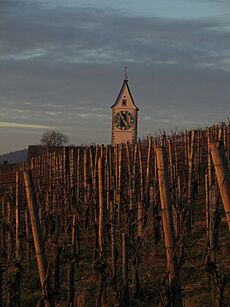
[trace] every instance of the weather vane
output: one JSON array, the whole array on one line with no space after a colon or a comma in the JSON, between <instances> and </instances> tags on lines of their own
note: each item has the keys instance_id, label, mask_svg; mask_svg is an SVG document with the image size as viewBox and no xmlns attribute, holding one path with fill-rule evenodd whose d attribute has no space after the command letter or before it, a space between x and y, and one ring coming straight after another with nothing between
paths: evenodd
<instances>
[{"instance_id":1,"label":"weather vane","mask_svg":"<svg viewBox=\"0 0 230 307\"><path fill-rule=\"evenodd\" d=\"M126 65L124 68L125 78L125 80L128 81L128 68Z\"/></svg>"}]
</instances>

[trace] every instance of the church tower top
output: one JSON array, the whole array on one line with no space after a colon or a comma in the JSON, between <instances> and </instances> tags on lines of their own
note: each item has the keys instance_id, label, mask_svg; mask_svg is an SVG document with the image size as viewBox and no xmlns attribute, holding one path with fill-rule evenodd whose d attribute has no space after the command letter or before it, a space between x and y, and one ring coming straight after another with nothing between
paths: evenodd
<instances>
[{"instance_id":1,"label":"church tower top","mask_svg":"<svg viewBox=\"0 0 230 307\"><path fill-rule=\"evenodd\" d=\"M121 103L123 97L126 97L127 99L127 95L131 98L129 99L134 109L136 109L138 112L139 110L135 103L130 90L128 83L128 75L127 66L125 66L124 74L124 78L122 86L115 102L111 107L112 109L118 106L119 103Z\"/></svg>"},{"instance_id":2,"label":"church tower top","mask_svg":"<svg viewBox=\"0 0 230 307\"><path fill-rule=\"evenodd\" d=\"M128 83L128 78L127 67L125 67L124 74L124 78L123 83L117 98L115 102L112 106L112 143L113 145L125 143L129 142L130 143L136 143L137 139L138 110L139 110L135 103L130 90Z\"/></svg>"}]
</instances>

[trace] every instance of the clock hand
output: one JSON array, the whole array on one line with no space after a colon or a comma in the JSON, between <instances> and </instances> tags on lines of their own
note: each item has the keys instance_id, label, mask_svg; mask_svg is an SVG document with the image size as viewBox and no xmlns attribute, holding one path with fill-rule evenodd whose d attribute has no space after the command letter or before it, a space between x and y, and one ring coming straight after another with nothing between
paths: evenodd
<instances>
[{"instance_id":1,"label":"clock hand","mask_svg":"<svg viewBox=\"0 0 230 307\"><path fill-rule=\"evenodd\" d=\"M128 126L124 118L120 112L120 116L122 120L126 127L128 127Z\"/></svg>"}]
</instances>

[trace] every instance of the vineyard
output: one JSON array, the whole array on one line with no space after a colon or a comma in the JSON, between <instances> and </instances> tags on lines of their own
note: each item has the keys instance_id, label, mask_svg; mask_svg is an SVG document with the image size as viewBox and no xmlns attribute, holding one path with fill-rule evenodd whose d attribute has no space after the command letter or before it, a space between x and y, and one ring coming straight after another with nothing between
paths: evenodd
<instances>
[{"instance_id":1,"label":"vineyard","mask_svg":"<svg viewBox=\"0 0 230 307\"><path fill-rule=\"evenodd\" d=\"M29 146L28 162L14 166L0 169L0 306L177 306L229 306L230 298L230 242L229 238L230 220L230 180L229 176L230 156L230 122L206 128L189 131L173 132L168 136L164 131L158 136L144 139L136 144L109 146L53 147Z\"/></svg>"}]
</instances>

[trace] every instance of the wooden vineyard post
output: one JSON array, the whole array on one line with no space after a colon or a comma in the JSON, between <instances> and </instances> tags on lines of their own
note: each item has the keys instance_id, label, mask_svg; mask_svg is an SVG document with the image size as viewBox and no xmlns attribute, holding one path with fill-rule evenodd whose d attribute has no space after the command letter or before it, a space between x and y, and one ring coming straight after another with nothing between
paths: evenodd
<instances>
[{"instance_id":1,"label":"wooden vineyard post","mask_svg":"<svg viewBox=\"0 0 230 307\"><path fill-rule=\"evenodd\" d=\"M127 243L127 233L122 233L122 274L123 292L123 300L122 298L123 305L121 306L128 306L129 304L129 299L128 282L128 260Z\"/></svg>"},{"instance_id":2,"label":"wooden vineyard post","mask_svg":"<svg viewBox=\"0 0 230 307\"><path fill-rule=\"evenodd\" d=\"M130 228L131 239L134 240L134 248L132 268L132 280L134 288L134 297L137 298L141 296L142 289L141 286L141 253L140 253L142 242L142 234L143 212L143 173L141 157L141 152L140 143L134 145L133 160L133 175L132 179L133 183L133 188L134 202L133 206L137 210L136 214L137 234L136 241L134 238L134 227ZM136 192L135 185L136 177L140 176L139 177L139 188ZM137 167L138 169L140 171L137 171Z\"/></svg>"},{"instance_id":3,"label":"wooden vineyard post","mask_svg":"<svg viewBox=\"0 0 230 307\"><path fill-rule=\"evenodd\" d=\"M63 180L64 186L63 190L64 194L63 193L64 205L66 209L66 210L71 209L70 206L71 206L70 201L70 196L68 192L69 190L69 178L70 180L69 173L69 148L67 147L63 147Z\"/></svg>"},{"instance_id":4,"label":"wooden vineyard post","mask_svg":"<svg viewBox=\"0 0 230 307\"><path fill-rule=\"evenodd\" d=\"M1 262L0 265L0 307L4 306L3 305L2 299L3 299L2 293L3 293L2 289L2 285L3 281L2 274L3 270L2 272ZM1 260L1 255L0 258Z\"/></svg>"},{"instance_id":5,"label":"wooden vineyard post","mask_svg":"<svg viewBox=\"0 0 230 307\"><path fill-rule=\"evenodd\" d=\"M25 222L26 239L26 269L28 273L30 271L31 263L31 258L30 241L30 233L29 216L28 208L25 208L24 214Z\"/></svg>"},{"instance_id":6,"label":"wooden vineyard post","mask_svg":"<svg viewBox=\"0 0 230 307\"><path fill-rule=\"evenodd\" d=\"M116 278L116 257L115 240L115 228L114 226L115 222L115 218L114 205L112 201L110 201L110 221L111 225L110 226L111 244L111 262L112 276L112 280L115 280Z\"/></svg>"},{"instance_id":7,"label":"wooden vineyard post","mask_svg":"<svg viewBox=\"0 0 230 307\"><path fill-rule=\"evenodd\" d=\"M174 164L173 161L173 147L171 138L168 142L169 156L169 175L170 181L172 184L174 179L173 176L173 168Z\"/></svg>"},{"instance_id":8,"label":"wooden vineyard post","mask_svg":"<svg viewBox=\"0 0 230 307\"><path fill-rule=\"evenodd\" d=\"M138 149L139 165L138 164L139 170L139 190L137 198L138 203L137 204L137 234L138 238L142 238L143 212L143 200L144 196L143 187L143 173L142 156L141 149L141 145L139 142L138 147Z\"/></svg>"},{"instance_id":9,"label":"wooden vineyard post","mask_svg":"<svg viewBox=\"0 0 230 307\"><path fill-rule=\"evenodd\" d=\"M176 147L176 138L175 140L174 148L175 154L175 174L174 178L175 182L175 194L176 210L174 210L175 215L174 213L173 217L175 217L174 223L175 227L175 234L177 238L183 226L182 225L182 202L181 183L181 177L179 174L179 153L180 148Z\"/></svg>"},{"instance_id":10,"label":"wooden vineyard post","mask_svg":"<svg viewBox=\"0 0 230 307\"><path fill-rule=\"evenodd\" d=\"M209 222L210 218L209 209L210 211L209 206L209 183L208 172L205 176L205 205L206 221L206 231L207 241L209 237Z\"/></svg>"},{"instance_id":11,"label":"wooden vineyard post","mask_svg":"<svg viewBox=\"0 0 230 307\"><path fill-rule=\"evenodd\" d=\"M108 146L106 148L106 154L105 159L106 157L105 170L105 175L106 181L105 179L106 185L106 209L109 213L110 207L110 173L111 157L111 148L112 147Z\"/></svg>"},{"instance_id":12,"label":"wooden vineyard post","mask_svg":"<svg viewBox=\"0 0 230 307\"><path fill-rule=\"evenodd\" d=\"M167 143L168 153L168 177L170 186L172 189L172 198L174 202L172 205L173 216L174 228L176 234L178 233L177 230L178 221L177 216L177 212L178 210L176 202L175 188L172 188L174 184L174 167L175 163L173 151L173 136L169 139Z\"/></svg>"},{"instance_id":13,"label":"wooden vineyard post","mask_svg":"<svg viewBox=\"0 0 230 307\"><path fill-rule=\"evenodd\" d=\"M158 171L158 176L160 193L160 197L162 213L163 228L164 232L166 253L167 261L167 266L169 274L169 280L170 288L172 296L172 302L174 307L182 307L182 303L181 290L179 276L179 271L176 253L175 252L175 240L173 220L172 213L172 206L170 196L168 180L167 175L167 161L165 148L159 146L156 150L157 161Z\"/></svg>"},{"instance_id":14,"label":"wooden vineyard post","mask_svg":"<svg viewBox=\"0 0 230 307\"><path fill-rule=\"evenodd\" d=\"M103 171L102 166L103 168L102 160L101 156L98 160L98 185L99 203L98 234L98 242L99 258L96 260L95 264L95 268L99 276L98 286L97 291L96 305L97 307L102 306L104 305L106 298L106 274L105 270L106 266L105 257L106 257L105 244L105 209L104 192L103 183L104 185Z\"/></svg>"},{"instance_id":15,"label":"wooden vineyard post","mask_svg":"<svg viewBox=\"0 0 230 307\"><path fill-rule=\"evenodd\" d=\"M15 211L16 229L16 248L15 255L18 262L20 259L20 216L19 199L19 172L16 172L16 183L15 200Z\"/></svg>"},{"instance_id":16,"label":"wooden vineyard post","mask_svg":"<svg viewBox=\"0 0 230 307\"><path fill-rule=\"evenodd\" d=\"M148 141L147 154L147 161L146 170L145 181L146 189L147 193L149 191L150 181L150 167L151 161L152 145L152 139L151 137Z\"/></svg>"},{"instance_id":17,"label":"wooden vineyard post","mask_svg":"<svg viewBox=\"0 0 230 307\"><path fill-rule=\"evenodd\" d=\"M87 154L88 150L86 146L83 151L83 185L84 199L85 205L87 202L87 193L88 195L87 190Z\"/></svg>"},{"instance_id":18,"label":"wooden vineyard post","mask_svg":"<svg viewBox=\"0 0 230 307\"><path fill-rule=\"evenodd\" d=\"M225 156L224 149L222 141L219 141L215 143L210 143L210 145L211 153L215 171L222 200L225 212L229 230L230 230L230 177L227 162Z\"/></svg>"},{"instance_id":19,"label":"wooden vineyard post","mask_svg":"<svg viewBox=\"0 0 230 307\"><path fill-rule=\"evenodd\" d=\"M210 146L211 130L209 129L206 130L207 136L207 156L208 154L207 161L207 173L205 177L205 181L206 197L206 220L207 234L207 238L209 241L209 236L210 218L210 192L212 188L212 160L211 155Z\"/></svg>"},{"instance_id":20,"label":"wooden vineyard post","mask_svg":"<svg viewBox=\"0 0 230 307\"><path fill-rule=\"evenodd\" d=\"M70 191L74 194L75 197L74 183L74 178L75 180L74 176L75 172L74 174L74 148L70 148L69 155L69 165L70 187ZM76 204L75 203L75 198L74 196L73 202L72 200L74 206L74 208ZM54 167L55 169L56 171L56 167Z\"/></svg>"},{"instance_id":21,"label":"wooden vineyard post","mask_svg":"<svg viewBox=\"0 0 230 307\"><path fill-rule=\"evenodd\" d=\"M122 153L122 146L121 144L117 144L116 147L116 189L117 187L116 194L116 199L117 217L117 222L119 227L120 227L121 221L121 177Z\"/></svg>"},{"instance_id":22,"label":"wooden vineyard post","mask_svg":"<svg viewBox=\"0 0 230 307\"><path fill-rule=\"evenodd\" d=\"M227 156L228 166L230 169L230 131L229 126L230 128L230 123L229 121L227 126L227 123L225 128L226 128L225 132L226 130L226 152Z\"/></svg>"},{"instance_id":23,"label":"wooden vineyard post","mask_svg":"<svg viewBox=\"0 0 230 307\"><path fill-rule=\"evenodd\" d=\"M136 172L137 150L137 144L135 144L133 148L133 157L132 174L132 178L131 183L132 181L132 187L131 192L133 196L133 198L132 196L134 202L137 201L135 193L134 194L135 190L136 176L137 175ZM130 209L133 209L133 207L130 207ZM135 194L135 199L134 197Z\"/></svg>"},{"instance_id":24,"label":"wooden vineyard post","mask_svg":"<svg viewBox=\"0 0 230 307\"><path fill-rule=\"evenodd\" d=\"M76 214L74 214L72 222L72 236L71 249L71 253L69 261L70 261L69 265L68 280L68 299L67 306L69 307L73 307L74 305L74 295L75 291L74 291L75 271L75 265L78 261L78 256L79 258L78 252L79 254L78 242L78 238L77 219Z\"/></svg>"},{"instance_id":25,"label":"wooden vineyard post","mask_svg":"<svg viewBox=\"0 0 230 307\"><path fill-rule=\"evenodd\" d=\"M89 184L89 196L93 197L93 186L94 170L93 157L93 153L94 147L92 146L90 146L89 151L89 167L90 171L91 181ZM92 212L93 208L91 208L91 214L90 216L92 222L93 215Z\"/></svg>"},{"instance_id":26,"label":"wooden vineyard post","mask_svg":"<svg viewBox=\"0 0 230 307\"><path fill-rule=\"evenodd\" d=\"M60 224L60 218L59 214L56 213L55 216L55 231L53 240L54 248L54 290L56 290L59 288L60 284L60 257L62 249L59 243Z\"/></svg>"},{"instance_id":27,"label":"wooden vineyard post","mask_svg":"<svg viewBox=\"0 0 230 307\"><path fill-rule=\"evenodd\" d=\"M21 283L21 274L22 268L20 263L21 263L22 256L21 249L20 230L20 217L19 198L19 172L15 172L15 182L16 186L15 193L15 222L16 226L15 233L15 241L16 239L15 246L15 256L16 260L15 267L15 306L20 306L20 297L21 293L20 289Z\"/></svg>"},{"instance_id":28,"label":"wooden vineyard post","mask_svg":"<svg viewBox=\"0 0 230 307\"><path fill-rule=\"evenodd\" d=\"M4 222L5 218L5 209L4 211L5 199L3 194L0 199L1 200L0 205L0 210L1 210L0 214L1 218L0 229L0 240L1 254L2 252L5 248L5 242L6 238L5 233L5 229L4 225L5 221Z\"/></svg>"},{"instance_id":29,"label":"wooden vineyard post","mask_svg":"<svg viewBox=\"0 0 230 307\"><path fill-rule=\"evenodd\" d=\"M211 154L210 147L210 142L208 137L208 171L205 178L206 194L206 211L207 209L206 216L207 225L208 233L207 231L208 236L207 236L211 253L210 252L211 259L214 263L215 259L215 255L216 243L217 239L215 235L216 231L215 230L215 222L217 213L216 210L216 191L215 187L216 185L214 181L213 174L212 169L213 171ZM218 132L218 134L219 134L222 129L221 128Z\"/></svg>"},{"instance_id":30,"label":"wooden vineyard post","mask_svg":"<svg viewBox=\"0 0 230 307\"><path fill-rule=\"evenodd\" d=\"M98 161L98 182L99 202L99 226L98 231L99 251L99 255L102 257L106 256L105 255L105 240L104 235L105 237L105 215L104 192L103 187L102 168L102 164L101 157Z\"/></svg>"},{"instance_id":31,"label":"wooden vineyard post","mask_svg":"<svg viewBox=\"0 0 230 307\"><path fill-rule=\"evenodd\" d=\"M153 233L154 251L154 252L157 256L157 245L159 242L159 232L160 232L159 228L159 224L157 220L158 218L158 208L155 199L154 191L154 187L152 186L150 186L149 191L149 204L151 209L153 220L153 228L152 226Z\"/></svg>"},{"instance_id":32,"label":"wooden vineyard post","mask_svg":"<svg viewBox=\"0 0 230 307\"><path fill-rule=\"evenodd\" d=\"M189 209L188 207L189 213L188 230L191 231L191 227L193 226L194 220L194 203L193 188L193 184L192 182L194 174L194 154L195 134L195 130L192 130L191 139L191 145L189 149L188 147L188 173L189 171L188 178L188 203Z\"/></svg>"},{"instance_id":33,"label":"wooden vineyard post","mask_svg":"<svg viewBox=\"0 0 230 307\"><path fill-rule=\"evenodd\" d=\"M125 150L127 162L126 161L127 167L127 173L128 181L128 185L127 189L129 201L129 209L132 209L133 205L132 199L133 200L132 190L131 186L132 188L132 182L131 169L131 165L129 153L129 144L126 144L125 146Z\"/></svg>"},{"instance_id":34,"label":"wooden vineyard post","mask_svg":"<svg viewBox=\"0 0 230 307\"><path fill-rule=\"evenodd\" d=\"M2 218L1 229L0 227L1 231L1 239L2 251L1 251L3 255L3 251L6 251L6 210L7 212L6 207L6 198L4 194L2 197L2 203L1 214Z\"/></svg>"},{"instance_id":35,"label":"wooden vineyard post","mask_svg":"<svg viewBox=\"0 0 230 307\"><path fill-rule=\"evenodd\" d=\"M27 202L30 214L31 223L35 249L38 268L41 285L44 301L45 307L49 307L54 306L50 298L49 287L49 283L47 273L47 262L44 250L42 239L42 233L39 220L38 214L38 210L36 202L34 195L33 182L32 184L31 172L27 171L23 171L23 175L25 183L25 188L26 192Z\"/></svg>"},{"instance_id":36,"label":"wooden vineyard post","mask_svg":"<svg viewBox=\"0 0 230 307\"><path fill-rule=\"evenodd\" d=\"M2 298L2 280L3 282L2 273L3 273L2 270L2 251L3 247L2 236L2 210L3 200L3 196L0 196L0 307L4 306L3 305Z\"/></svg>"},{"instance_id":37,"label":"wooden vineyard post","mask_svg":"<svg viewBox=\"0 0 230 307\"><path fill-rule=\"evenodd\" d=\"M77 207L79 206L80 200L80 149L78 146L77 151L77 160L76 165L77 163L76 176L76 199Z\"/></svg>"},{"instance_id":38,"label":"wooden vineyard post","mask_svg":"<svg viewBox=\"0 0 230 307\"><path fill-rule=\"evenodd\" d=\"M11 201L9 196L7 196L7 201L6 205L7 211L7 223L8 227L7 232L7 261L9 262L11 260L13 248L12 243L13 243L12 236L13 235L11 229L12 225L11 220L12 210L11 206L12 207Z\"/></svg>"},{"instance_id":39,"label":"wooden vineyard post","mask_svg":"<svg viewBox=\"0 0 230 307\"><path fill-rule=\"evenodd\" d=\"M206 213L208 229L207 235L208 251L208 255L206 263L208 270L209 277L211 288L212 306L222 306L223 295L224 287L225 286L222 282L222 278L218 271L216 263L216 250L218 243L218 226L219 222L218 207L218 203L216 195L216 185L212 177L213 173L212 172L212 162L211 164L212 147L210 143L208 150L209 157L208 168L209 166L206 182L206 195L207 193L206 200L207 204L205 209L209 211L207 215ZM214 164L214 168L216 168L215 163L213 159ZM219 132L220 135L220 129Z\"/></svg>"}]
</instances>

